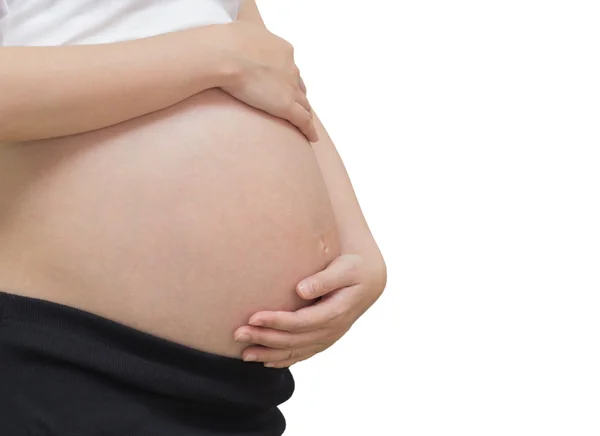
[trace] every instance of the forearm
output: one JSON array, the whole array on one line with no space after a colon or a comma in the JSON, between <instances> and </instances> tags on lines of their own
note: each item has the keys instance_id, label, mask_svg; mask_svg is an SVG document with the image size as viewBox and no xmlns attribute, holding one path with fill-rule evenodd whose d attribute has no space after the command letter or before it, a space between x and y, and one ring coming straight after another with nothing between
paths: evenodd
<instances>
[{"instance_id":1,"label":"forearm","mask_svg":"<svg viewBox=\"0 0 600 436\"><path fill-rule=\"evenodd\" d=\"M353 188L352 184L342 160L332 140L315 114L315 119L320 140L312 145L316 157L332 203L339 234L342 254L351 253L363 254L379 263L381 268L385 269L385 263L364 216Z\"/></svg>"},{"instance_id":2,"label":"forearm","mask_svg":"<svg viewBox=\"0 0 600 436\"><path fill-rule=\"evenodd\" d=\"M44 47L0 47L0 142L16 142L74 134L110 126L172 105L202 91L216 86L221 64L218 52L206 44L189 47L177 32L142 39L109 44ZM211 31L209 27L195 30L200 39L202 31Z\"/></svg>"}]
</instances>

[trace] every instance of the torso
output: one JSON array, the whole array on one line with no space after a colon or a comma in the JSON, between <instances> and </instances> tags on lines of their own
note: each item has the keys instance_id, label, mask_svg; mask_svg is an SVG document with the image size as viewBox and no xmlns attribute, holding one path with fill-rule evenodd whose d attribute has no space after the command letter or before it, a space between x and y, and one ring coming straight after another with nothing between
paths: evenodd
<instances>
[{"instance_id":1,"label":"torso","mask_svg":"<svg viewBox=\"0 0 600 436\"><path fill-rule=\"evenodd\" d=\"M239 356L243 346L233 342L232 332L258 310L294 310L308 304L296 296L294 287L301 279L322 269L340 252L331 204L314 154L308 141L292 125L249 107L216 89L197 95L175 106L111 127L74 136L0 146L0 290L46 299L86 310L188 346L223 355Z\"/></svg>"}]
</instances>

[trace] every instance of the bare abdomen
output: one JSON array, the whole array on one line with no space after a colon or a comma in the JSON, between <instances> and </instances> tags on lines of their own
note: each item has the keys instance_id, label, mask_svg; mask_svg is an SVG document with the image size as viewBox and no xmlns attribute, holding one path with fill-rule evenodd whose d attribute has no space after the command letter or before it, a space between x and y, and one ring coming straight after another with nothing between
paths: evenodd
<instances>
[{"instance_id":1,"label":"bare abdomen","mask_svg":"<svg viewBox=\"0 0 600 436\"><path fill-rule=\"evenodd\" d=\"M247 322L250 315L259 310L294 310L305 304L295 295L294 286L303 278L325 267L339 252L332 207L311 146L294 127L243 104L218 91L208 91L165 110L112 127L75 136L0 147L0 290L47 299L87 310L125 324L189 346L224 355L238 356L241 348L231 337L235 328Z\"/></svg>"}]
</instances>

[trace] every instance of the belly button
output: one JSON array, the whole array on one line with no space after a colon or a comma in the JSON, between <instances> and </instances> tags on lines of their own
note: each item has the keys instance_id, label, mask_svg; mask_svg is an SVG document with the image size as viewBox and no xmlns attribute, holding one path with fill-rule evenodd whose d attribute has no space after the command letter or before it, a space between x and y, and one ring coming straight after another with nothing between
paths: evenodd
<instances>
[{"instance_id":1,"label":"belly button","mask_svg":"<svg viewBox=\"0 0 600 436\"><path fill-rule=\"evenodd\" d=\"M328 254L329 250L329 248L327 244L326 239L324 235L322 235L319 240L320 244L321 251L325 254Z\"/></svg>"}]
</instances>

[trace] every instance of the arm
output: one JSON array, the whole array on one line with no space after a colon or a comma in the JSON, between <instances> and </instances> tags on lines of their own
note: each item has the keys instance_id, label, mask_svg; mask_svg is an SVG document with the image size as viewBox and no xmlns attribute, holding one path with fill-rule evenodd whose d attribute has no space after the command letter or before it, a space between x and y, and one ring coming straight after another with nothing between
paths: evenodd
<instances>
[{"instance_id":1,"label":"arm","mask_svg":"<svg viewBox=\"0 0 600 436\"><path fill-rule=\"evenodd\" d=\"M17 142L76 134L105 127L168 107L205 90L218 87L251 106L287 120L298 127L309 140L316 141L317 137L309 106L303 91L290 44L269 32L265 27L237 21L232 23L198 27L132 41L104 44L49 47L0 47L0 142Z\"/></svg>"},{"instance_id":2,"label":"arm","mask_svg":"<svg viewBox=\"0 0 600 436\"><path fill-rule=\"evenodd\" d=\"M181 31L137 40L108 44L47 47L0 47L0 142L17 142L79 133L105 127L170 106L194 94L218 85L218 76L222 74L223 64L218 52L207 45L190 47L190 38L184 38ZM211 28L193 29L199 39Z\"/></svg>"},{"instance_id":3,"label":"arm","mask_svg":"<svg viewBox=\"0 0 600 436\"><path fill-rule=\"evenodd\" d=\"M380 280L380 286L382 291L385 286L387 273L385 263L362 212L347 172L335 146L318 117L314 114L315 124L320 140L313 144L313 149L322 173L333 207L340 238L342 254L351 253L357 253L370 260L373 264L373 268L377 269ZM252 22L261 25L265 25L257 6L255 0L245 0L240 10L238 19Z\"/></svg>"}]
</instances>

